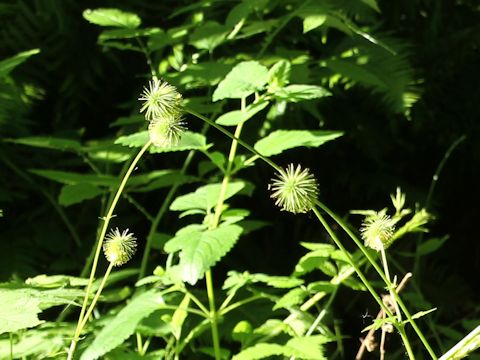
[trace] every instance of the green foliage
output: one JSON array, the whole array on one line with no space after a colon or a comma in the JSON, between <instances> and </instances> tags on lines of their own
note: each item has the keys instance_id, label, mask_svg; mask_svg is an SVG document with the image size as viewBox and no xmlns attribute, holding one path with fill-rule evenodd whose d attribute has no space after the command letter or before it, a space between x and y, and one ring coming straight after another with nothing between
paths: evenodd
<instances>
[{"instance_id":1,"label":"green foliage","mask_svg":"<svg viewBox=\"0 0 480 360\"><path fill-rule=\"evenodd\" d=\"M474 270L463 270L476 245L461 246L461 237L444 233L468 227L473 217L452 199L474 198L475 183L469 172L478 162L478 146L468 138L468 149L439 176L453 150L465 139L462 133L478 133L477 90L464 84L475 84L478 10L474 2L407 2L390 6L374 0L320 2L259 0L178 2L172 3L125 2L112 9L95 2L85 5L72 0L60 2L10 2L0 6L0 48L7 57L0 59L0 239L0 276L5 283L0 286L0 358L66 358L66 349L80 359L174 359L353 358L358 347L359 328L376 330L391 324L399 332L388 336L386 358L399 359L418 353L447 352L460 359L478 344L478 329L461 341L463 334L477 325ZM152 77L168 82L182 94L182 120L189 129L173 147L144 146L150 140L137 98ZM277 212L267 192L277 163L307 166L317 176L320 192L313 212L297 216ZM364 248L358 240L361 218L336 215L323 205L323 200L344 212L357 205L370 209L350 213L388 218L393 226L387 260ZM126 269L105 270L105 262L99 258L104 233L116 228L134 230L138 252ZM391 283L411 270L414 276L401 292L401 321L394 314L372 321L357 309L382 307L380 296L396 287ZM373 210L398 183L408 192L410 204L399 188L391 197L393 209ZM435 172L434 164L456 138ZM85 296L86 318L77 319ZM391 276L381 266L388 260ZM476 229L464 238L473 239Z\"/></svg>"},{"instance_id":2,"label":"green foliage","mask_svg":"<svg viewBox=\"0 0 480 360\"><path fill-rule=\"evenodd\" d=\"M164 248L167 253L172 253L179 252L179 262L170 269L172 276L190 284L195 285L199 279L233 247L240 237L242 229L239 225L225 225L212 230L203 228L203 226L192 224L178 231L174 237L166 243Z\"/></svg>"},{"instance_id":3,"label":"green foliage","mask_svg":"<svg viewBox=\"0 0 480 360\"><path fill-rule=\"evenodd\" d=\"M97 359L124 342L130 335L134 333L135 329L139 322L161 306L164 302L161 293L157 291L151 290L140 295L135 298L116 315L98 334L92 343L81 356L81 360L90 360Z\"/></svg>"}]
</instances>

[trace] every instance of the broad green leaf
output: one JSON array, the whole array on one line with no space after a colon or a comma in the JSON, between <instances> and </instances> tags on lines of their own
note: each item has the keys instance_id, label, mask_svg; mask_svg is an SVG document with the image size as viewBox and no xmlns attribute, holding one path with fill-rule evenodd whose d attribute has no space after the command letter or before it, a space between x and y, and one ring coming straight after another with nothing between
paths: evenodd
<instances>
[{"instance_id":1,"label":"broad green leaf","mask_svg":"<svg viewBox=\"0 0 480 360\"><path fill-rule=\"evenodd\" d=\"M57 324L56 323L52 329L54 323L48 323L35 329L31 329L22 332L21 336L13 336L13 354L10 353L11 339L7 338L3 340L0 340L0 359L39 359L49 357L47 358L53 359L54 358L47 355L60 354L65 354L65 339L70 336L71 332L75 330L72 326L68 327Z\"/></svg>"},{"instance_id":2,"label":"broad green leaf","mask_svg":"<svg viewBox=\"0 0 480 360\"><path fill-rule=\"evenodd\" d=\"M125 340L133 334L138 323L154 311L160 308L164 303L162 295L158 291L152 290L139 295L129 303L110 321L106 325L96 336L94 340L91 344L81 356L80 360L93 360L98 358L122 344Z\"/></svg>"},{"instance_id":3,"label":"broad green leaf","mask_svg":"<svg viewBox=\"0 0 480 360\"><path fill-rule=\"evenodd\" d=\"M280 60L272 66L269 70L269 78L268 82L269 86L269 92L273 92L280 88L281 88L287 85L289 81L291 69L291 65L289 61L285 60Z\"/></svg>"},{"instance_id":4,"label":"broad green leaf","mask_svg":"<svg viewBox=\"0 0 480 360\"><path fill-rule=\"evenodd\" d=\"M327 19L327 15L325 14L318 13L316 14L308 15L304 18L303 23L303 33L306 33L310 31L319 27L325 23Z\"/></svg>"},{"instance_id":5,"label":"broad green leaf","mask_svg":"<svg viewBox=\"0 0 480 360\"><path fill-rule=\"evenodd\" d=\"M283 346L278 344L264 343L260 343L243 350L232 358L232 360L252 360L263 359L267 358L271 356L279 355L286 355L285 350Z\"/></svg>"},{"instance_id":6,"label":"broad green leaf","mask_svg":"<svg viewBox=\"0 0 480 360\"><path fill-rule=\"evenodd\" d=\"M113 8L99 8L97 9L88 9L84 10L83 15L84 18L91 23L101 26L108 26L133 29L139 27L141 23L141 19L136 14L128 12Z\"/></svg>"},{"instance_id":7,"label":"broad green leaf","mask_svg":"<svg viewBox=\"0 0 480 360\"><path fill-rule=\"evenodd\" d=\"M92 185L101 186L107 186L109 187L117 185L120 181L115 176L101 175L93 175L53 170L33 169L29 171L36 175L41 176L54 181L65 184L72 184L87 183Z\"/></svg>"},{"instance_id":8,"label":"broad green leaf","mask_svg":"<svg viewBox=\"0 0 480 360\"><path fill-rule=\"evenodd\" d=\"M325 336L321 335L313 335L315 336L295 337L289 340L286 345L287 348L291 349L291 354L298 357L306 359L310 359L321 360L326 359L323 354L323 350L322 345L333 340Z\"/></svg>"},{"instance_id":9,"label":"broad green leaf","mask_svg":"<svg viewBox=\"0 0 480 360\"><path fill-rule=\"evenodd\" d=\"M26 284L34 287L49 288L56 288L69 286L74 287L82 287L88 285L88 279L64 275L50 275L41 274L43 275L38 275L32 278L28 278L25 282Z\"/></svg>"},{"instance_id":10,"label":"broad green leaf","mask_svg":"<svg viewBox=\"0 0 480 360\"><path fill-rule=\"evenodd\" d=\"M14 332L19 330L36 326L44 322L38 318L38 314L41 312L40 305L40 301L29 292L22 290L14 290L0 289L0 310L0 334L7 332Z\"/></svg>"},{"instance_id":11,"label":"broad green leaf","mask_svg":"<svg viewBox=\"0 0 480 360\"><path fill-rule=\"evenodd\" d=\"M175 146L168 148L162 148L155 146L151 146L149 150L151 154L152 153L158 153L180 151L199 149L204 149L208 148L205 136L197 133L186 131L182 136L180 142ZM133 147L143 147L149 140L148 131L142 131L131 135L123 136L119 137L115 142L115 144L119 144L124 146Z\"/></svg>"},{"instance_id":12,"label":"broad green leaf","mask_svg":"<svg viewBox=\"0 0 480 360\"><path fill-rule=\"evenodd\" d=\"M25 61L30 57L33 55L40 53L40 49L31 49L33 50L24 51L19 53L14 56L0 61L0 78L7 76L13 69Z\"/></svg>"},{"instance_id":13,"label":"broad green leaf","mask_svg":"<svg viewBox=\"0 0 480 360\"><path fill-rule=\"evenodd\" d=\"M251 282L261 282L275 288L292 288L303 284L303 280L295 277L283 276L272 276L264 274L258 273L260 274L251 274Z\"/></svg>"},{"instance_id":14,"label":"broad green leaf","mask_svg":"<svg viewBox=\"0 0 480 360\"><path fill-rule=\"evenodd\" d=\"M199 188L194 192L177 197L170 206L170 209L176 211L182 211L194 209L201 209L207 211L216 205L221 189L221 184L209 184ZM248 183L241 181L234 181L229 183L223 200L226 200L242 190L246 187ZM254 190L251 187L250 190Z\"/></svg>"},{"instance_id":15,"label":"broad green leaf","mask_svg":"<svg viewBox=\"0 0 480 360\"><path fill-rule=\"evenodd\" d=\"M189 43L198 49L203 49L207 50L211 52L214 48L218 46L224 42L229 31L229 28L226 26L213 21L209 21L196 28L190 36L190 40Z\"/></svg>"},{"instance_id":16,"label":"broad green leaf","mask_svg":"<svg viewBox=\"0 0 480 360\"><path fill-rule=\"evenodd\" d=\"M232 64L225 64L217 62L200 62L202 63L188 65L184 71L170 74L165 78L169 81L173 83L177 86L181 86L189 89L207 86L213 86L218 84L232 69ZM195 101L196 98L185 99L185 105L204 114L205 112L205 107L218 108L219 104L212 104L211 98L202 98L204 104L203 104L201 108L195 107L196 103L192 105L192 101Z\"/></svg>"},{"instance_id":17,"label":"broad green leaf","mask_svg":"<svg viewBox=\"0 0 480 360\"><path fill-rule=\"evenodd\" d=\"M216 121L218 124L226 126L235 126L242 122L244 122L252 118L256 114L268 106L269 102L267 101L259 101L259 102L248 105L243 113L241 110L235 110L224 114L219 117Z\"/></svg>"},{"instance_id":18,"label":"broad green leaf","mask_svg":"<svg viewBox=\"0 0 480 360\"><path fill-rule=\"evenodd\" d=\"M420 245L416 250L417 255L419 256L423 256L430 253L434 252L440 248L448 239L450 237L446 236L442 238L433 238L423 242Z\"/></svg>"},{"instance_id":19,"label":"broad green leaf","mask_svg":"<svg viewBox=\"0 0 480 360\"><path fill-rule=\"evenodd\" d=\"M180 340L181 332L183 324L188 315L187 309L190 303L190 294L185 294L184 298L178 306L174 313L170 322L172 329L172 334L176 337L177 341Z\"/></svg>"},{"instance_id":20,"label":"broad green leaf","mask_svg":"<svg viewBox=\"0 0 480 360\"><path fill-rule=\"evenodd\" d=\"M50 149L59 150L82 151L82 146L79 141L68 139L62 138L50 137L32 136L34 137L28 137L13 139L8 139L7 141L15 143L29 146Z\"/></svg>"},{"instance_id":21,"label":"broad green leaf","mask_svg":"<svg viewBox=\"0 0 480 360\"><path fill-rule=\"evenodd\" d=\"M19 287L15 285L5 284L0 289L0 334L6 332L14 332L18 330L36 326L44 322L38 319L38 315L41 311L57 305L74 304L75 300L81 297L85 293L81 290L75 289L60 288L56 289L40 290L27 287Z\"/></svg>"},{"instance_id":22,"label":"broad green leaf","mask_svg":"<svg viewBox=\"0 0 480 360\"><path fill-rule=\"evenodd\" d=\"M104 191L96 186L88 183L79 183L77 184L65 185L61 190L58 200L60 205L67 206L79 203L85 200L92 199L103 193Z\"/></svg>"},{"instance_id":23,"label":"broad green leaf","mask_svg":"<svg viewBox=\"0 0 480 360\"><path fill-rule=\"evenodd\" d=\"M253 331L251 323L245 320L242 320L236 324L232 331L231 335L233 340L240 342L243 344L249 339Z\"/></svg>"},{"instance_id":24,"label":"broad green leaf","mask_svg":"<svg viewBox=\"0 0 480 360\"><path fill-rule=\"evenodd\" d=\"M225 290L232 289L237 289L247 284L256 283L263 283L275 288L291 288L299 286L303 284L303 280L295 277L281 276L272 276L260 273L255 274L251 274L247 271L241 273L234 271L230 271L228 274L228 278L226 279L222 288Z\"/></svg>"},{"instance_id":25,"label":"broad green leaf","mask_svg":"<svg viewBox=\"0 0 480 360\"><path fill-rule=\"evenodd\" d=\"M241 227L237 225L232 225L222 226L212 230L204 229L197 225L190 225L176 233L175 237L167 242L164 249L168 253L172 253L180 251L180 259L176 269L180 275L182 281L195 285L197 281L203 277L204 273L217 263L235 244L239 238L242 231Z\"/></svg>"},{"instance_id":26,"label":"broad green leaf","mask_svg":"<svg viewBox=\"0 0 480 360\"><path fill-rule=\"evenodd\" d=\"M327 142L335 139L343 135L343 132L331 131L287 130L278 130L271 133L266 137L257 142L254 147L258 152L265 156L270 156L279 154L286 150L293 148L302 146L309 147L317 147Z\"/></svg>"},{"instance_id":27,"label":"broad green leaf","mask_svg":"<svg viewBox=\"0 0 480 360\"><path fill-rule=\"evenodd\" d=\"M255 92L263 89L268 80L268 69L256 61L245 61L236 65L225 78L225 79L220 82L213 94L213 101L215 101L227 98L233 98L240 99L249 96Z\"/></svg>"},{"instance_id":28,"label":"broad green leaf","mask_svg":"<svg viewBox=\"0 0 480 360\"><path fill-rule=\"evenodd\" d=\"M294 288L288 292L284 295L278 300L273 308L273 310L295 306L303 302L305 298L309 295L309 292L302 288Z\"/></svg>"},{"instance_id":29,"label":"broad green leaf","mask_svg":"<svg viewBox=\"0 0 480 360\"><path fill-rule=\"evenodd\" d=\"M289 102L297 102L314 99L320 98L332 95L329 91L322 87L313 85L290 85L276 90L274 94L275 98Z\"/></svg>"},{"instance_id":30,"label":"broad green leaf","mask_svg":"<svg viewBox=\"0 0 480 360\"><path fill-rule=\"evenodd\" d=\"M322 344L333 340L321 335L314 335L316 336L296 337L292 338L284 345L265 343L259 343L242 351L231 359L234 360L248 360L263 359L273 355L294 356L303 359L309 359L322 360L326 359L323 354Z\"/></svg>"}]
</instances>

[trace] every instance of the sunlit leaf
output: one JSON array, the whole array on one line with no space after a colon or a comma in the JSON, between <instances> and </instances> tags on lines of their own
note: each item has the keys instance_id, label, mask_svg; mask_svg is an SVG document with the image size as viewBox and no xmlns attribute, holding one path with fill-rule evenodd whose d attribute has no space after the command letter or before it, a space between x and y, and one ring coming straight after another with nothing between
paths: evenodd
<instances>
[{"instance_id":1,"label":"sunlit leaf","mask_svg":"<svg viewBox=\"0 0 480 360\"><path fill-rule=\"evenodd\" d=\"M41 49L31 49L33 50L24 51L17 54L16 55L6 59L0 61L0 78L6 76L16 67L27 60L30 57L39 53Z\"/></svg>"},{"instance_id":2,"label":"sunlit leaf","mask_svg":"<svg viewBox=\"0 0 480 360\"><path fill-rule=\"evenodd\" d=\"M103 193L104 191L96 186L88 183L76 183L78 184L65 185L62 189L58 198L59 204L65 206L69 206L74 204L79 203L85 200L92 199Z\"/></svg>"},{"instance_id":3,"label":"sunlit leaf","mask_svg":"<svg viewBox=\"0 0 480 360\"><path fill-rule=\"evenodd\" d=\"M165 245L164 250L168 253L172 253L180 251L180 260L176 268L181 277L181 280L193 285L203 277L204 273L214 265L232 248L239 238L242 231L241 227L237 225L231 225L221 226L212 230L205 229L197 225L190 225L177 232L174 238L168 241Z\"/></svg>"},{"instance_id":4,"label":"sunlit leaf","mask_svg":"<svg viewBox=\"0 0 480 360\"><path fill-rule=\"evenodd\" d=\"M129 303L111 320L107 324L96 336L94 340L81 356L80 360L93 360L98 358L122 344L129 336L133 334L138 323L154 311L160 308L164 301L162 296L157 290L151 290L140 295L135 298Z\"/></svg>"},{"instance_id":5,"label":"sunlit leaf","mask_svg":"<svg viewBox=\"0 0 480 360\"><path fill-rule=\"evenodd\" d=\"M225 79L220 82L213 94L213 101L215 101L227 98L236 98L238 99L246 97L254 93L255 91L262 90L268 79L268 69L256 61L245 61L236 65L225 78Z\"/></svg>"},{"instance_id":6,"label":"sunlit leaf","mask_svg":"<svg viewBox=\"0 0 480 360\"><path fill-rule=\"evenodd\" d=\"M94 24L101 26L107 26L133 29L138 27L141 23L141 19L136 14L128 12L113 8L99 8L97 9L86 9L83 13L83 17L88 21Z\"/></svg>"},{"instance_id":7,"label":"sunlit leaf","mask_svg":"<svg viewBox=\"0 0 480 360\"><path fill-rule=\"evenodd\" d=\"M343 132L331 131L327 131L291 130L278 130L271 133L266 137L260 140L255 144L254 148L264 156L270 156L279 154L286 150L293 148L302 146L309 147L317 147L327 142L335 139L343 135Z\"/></svg>"}]
</instances>

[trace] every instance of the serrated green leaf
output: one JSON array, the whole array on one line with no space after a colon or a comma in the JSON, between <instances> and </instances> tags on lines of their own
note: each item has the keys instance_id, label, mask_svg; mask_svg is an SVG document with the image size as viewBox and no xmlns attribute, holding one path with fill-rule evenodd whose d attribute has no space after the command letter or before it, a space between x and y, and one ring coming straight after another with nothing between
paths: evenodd
<instances>
[{"instance_id":1,"label":"serrated green leaf","mask_svg":"<svg viewBox=\"0 0 480 360\"><path fill-rule=\"evenodd\" d=\"M295 277L283 276L272 276L264 274L251 274L251 282L261 282L266 284L275 288L290 288L298 286L303 284L303 280Z\"/></svg>"},{"instance_id":2,"label":"serrated green leaf","mask_svg":"<svg viewBox=\"0 0 480 360\"><path fill-rule=\"evenodd\" d=\"M321 335L313 335L315 336L296 337L292 338L287 342L286 346L289 350L291 355L302 358L306 359L310 359L321 360L326 359L323 354L323 350L322 345L333 340Z\"/></svg>"},{"instance_id":3,"label":"serrated green leaf","mask_svg":"<svg viewBox=\"0 0 480 360\"><path fill-rule=\"evenodd\" d=\"M92 199L103 193L104 191L96 186L88 183L80 183L76 184L66 185L61 189L58 200L59 204L63 206L68 206L79 203L85 200Z\"/></svg>"},{"instance_id":4,"label":"serrated green leaf","mask_svg":"<svg viewBox=\"0 0 480 360\"><path fill-rule=\"evenodd\" d=\"M84 10L83 15L84 18L91 23L101 26L107 26L132 29L139 27L141 23L141 19L136 14L129 12L125 12L121 10L113 8L100 8L96 9L88 9Z\"/></svg>"},{"instance_id":5,"label":"serrated green leaf","mask_svg":"<svg viewBox=\"0 0 480 360\"><path fill-rule=\"evenodd\" d=\"M290 85L276 90L274 94L275 98L289 102L297 102L314 99L320 98L332 95L329 91L322 87L313 85Z\"/></svg>"},{"instance_id":6,"label":"serrated green leaf","mask_svg":"<svg viewBox=\"0 0 480 360\"><path fill-rule=\"evenodd\" d=\"M194 209L201 209L207 211L216 205L222 186L221 184L209 184L199 188L194 192L177 197L170 206L170 209L176 211L182 211ZM241 181L234 181L229 183L226 192L224 199L228 199L248 186L248 183ZM250 190L254 190L253 189L250 185Z\"/></svg>"},{"instance_id":7,"label":"serrated green leaf","mask_svg":"<svg viewBox=\"0 0 480 360\"><path fill-rule=\"evenodd\" d=\"M309 294L309 292L304 289L300 288L294 288L281 297L276 303L273 308L273 310L277 310L282 308L286 308L298 305L299 304L304 301L304 300Z\"/></svg>"},{"instance_id":8,"label":"serrated green leaf","mask_svg":"<svg viewBox=\"0 0 480 360\"><path fill-rule=\"evenodd\" d=\"M251 360L264 359L270 356L279 355L285 355L284 348L282 345L266 343L260 343L241 351L239 354L232 357L232 360Z\"/></svg>"},{"instance_id":9,"label":"serrated green leaf","mask_svg":"<svg viewBox=\"0 0 480 360\"><path fill-rule=\"evenodd\" d=\"M237 225L230 225L224 226L211 230L203 229L199 226L194 226L190 225L178 232L173 239L169 240L165 245L164 250L168 253L180 251L180 259L177 270L181 276L181 280L193 285L203 277L204 273L212 267L217 262L232 248L239 238L242 231L241 227Z\"/></svg>"},{"instance_id":10,"label":"serrated green leaf","mask_svg":"<svg viewBox=\"0 0 480 360\"><path fill-rule=\"evenodd\" d=\"M39 53L41 49L31 49L33 50L24 51L17 54L16 55L0 61L0 78L7 76L13 69L27 60L31 56Z\"/></svg>"},{"instance_id":11,"label":"serrated green leaf","mask_svg":"<svg viewBox=\"0 0 480 360\"><path fill-rule=\"evenodd\" d=\"M203 135L187 131L181 135L182 136L178 144L169 148L163 148L152 146L149 148L150 153L159 153L181 151L198 149L207 149L206 139ZM119 144L124 146L133 147L139 148L144 146L149 140L149 136L148 131L143 131L133 134L119 137L115 142L115 144Z\"/></svg>"},{"instance_id":12,"label":"serrated green leaf","mask_svg":"<svg viewBox=\"0 0 480 360\"><path fill-rule=\"evenodd\" d=\"M154 311L160 308L164 303L162 295L158 291L152 290L139 295L135 298L122 309L96 336L94 340L81 356L80 360L93 360L98 358L122 344L126 339L134 333L136 327L141 320L146 317Z\"/></svg>"},{"instance_id":13,"label":"serrated green leaf","mask_svg":"<svg viewBox=\"0 0 480 360\"><path fill-rule=\"evenodd\" d=\"M0 308L0 334L7 332L14 332L19 330L36 326L44 322L39 319L37 315L41 312L40 305L40 301L33 296L31 292L20 290L14 290L0 289L0 302L2 305Z\"/></svg>"},{"instance_id":14,"label":"serrated green leaf","mask_svg":"<svg viewBox=\"0 0 480 360\"><path fill-rule=\"evenodd\" d=\"M41 311L57 305L74 304L74 300L80 298L84 293L82 290L61 288L57 289L40 290L27 287L18 287L18 285L4 284L0 290L0 304L3 304L0 308L0 334L6 332L13 332L18 330L36 326L44 322L38 319L38 315Z\"/></svg>"},{"instance_id":15,"label":"serrated green leaf","mask_svg":"<svg viewBox=\"0 0 480 360\"><path fill-rule=\"evenodd\" d=\"M246 107L245 111L237 110L232 111L224 114L219 117L216 121L218 124L226 126L235 126L250 119L256 114L268 106L269 102L267 101L260 101L250 105Z\"/></svg>"},{"instance_id":16,"label":"serrated green leaf","mask_svg":"<svg viewBox=\"0 0 480 360\"><path fill-rule=\"evenodd\" d=\"M286 150L293 148L302 146L309 147L317 147L327 142L335 139L343 135L343 132L331 131L327 131L291 130L278 130L271 133L266 137L260 140L255 144L254 148L264 156L270 156L279 154Z\"/></svg>"},{"instance_id":17,"label":"serrated green leaf","mask_svg":"<svg viewBox=\"0 0 480 360\"><path fill-rule=\"evenodd\" d=\"M227 98L235 98L240 99L249 96L255 92L263 89L268 80L268 70L266 67L255 61L245 61L236 65L219 84L213 94L213 101L215 101Z\"/></svg>"},{"instance_id":18,"label":"serrated green leaf","mask_svg":"<svg viewBox=\"0 0 480 360\"><path fill-rule=\"evenodd\" d=\"M42 274L25 280L26 284L34 287L49 288L56 288L68 286L75 287L80 287L88 285L88 279L70 276L64 275L48 275Z\"/></svg>"}]
</instances>

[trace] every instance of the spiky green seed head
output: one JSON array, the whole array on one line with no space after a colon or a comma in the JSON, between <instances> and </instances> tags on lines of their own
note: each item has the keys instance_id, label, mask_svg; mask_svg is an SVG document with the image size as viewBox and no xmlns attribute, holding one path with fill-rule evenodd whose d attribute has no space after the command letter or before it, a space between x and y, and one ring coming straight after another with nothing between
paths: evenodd
<instances>
[{"instance_id":1,"label":"spiky green seed head","mask_svg":"<svg viewBox=\"0 0 480 360\"><path fill-rule=\"evenodd\" d=\"M395 222L389 216L384 214L377 213L372 215L367 216L364 221L360 230L362 238L367 246L377 251L388 248L393 241L393 236L395 232Z\"/></svg>"},{"instance_id":2,"label":"spiky green seed head","mask_svg":"<svg viewBox=\"0 0 480 360\"><path fill-rule=\"evenodd\" d=\"M150 139L154 145L159 147L166 148L172 147L177 145L186 129L180 115L176 114L171 114L159 119L155 119L150 122L148 129Z\"/></svg>"},{"instance_id":3,"label":"spiky green seed head","mask_svg":"<svg viewBox=\"0 0 480 360\"><path fill-rule=\"evenodd\" d=\"M141 95L138 100L143 101L143 104L139 112L144 112L146 120L150 121L181 112L182 104L182 97L175 87L167 83L156 78L154 78L149 82L149 86L145 87Z\"/></svg>"},{"instance_id":4,"label":"spiky green seed head","mask_svg":"<svg viewBox=\"0 0 480 360\"><path fill-rule=\"evenodd\" d=\"M107 236L106 236L103 244L103 248L104 254L107 260L115 266L120 266L124 264L130 260L134 254L136 250L136 239L133 234L134 233L129 233L129 229L127 229L122 232L121 233L117 227L114 231L113 228Z\"/></svg>"},{"instance_id":5,"label":"spiky green seed head","mask_svg":"<svg viewBox=\"0 0 480 360\"><path fill-rule=\"evenodd\" d=\"M269 188L272 192L270 196L275 200L275 204L280 207L282 211L288 211L295 214L300 213L306 213L312 209L317 199L318 191L318 185L316 180L308 168L302 169L301 165L299 165L295 168L293 164L290 164L286 169L282 169L276 174L276 178L273 178Z\"/></svg>"}]
</instances>

